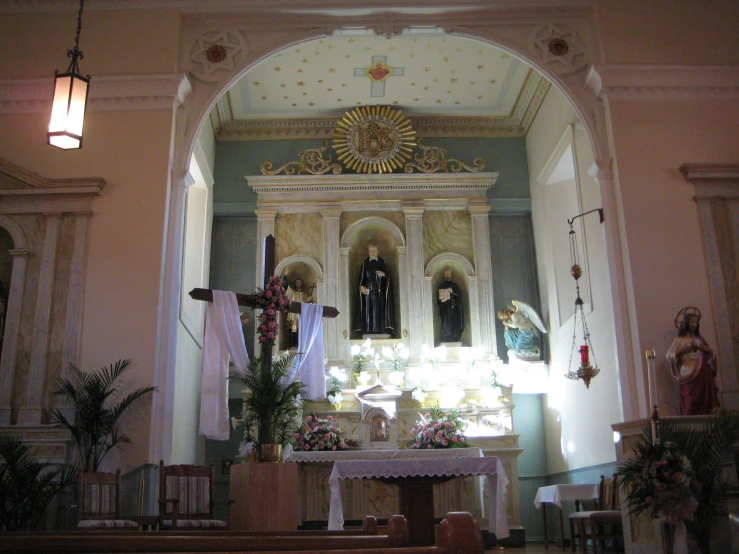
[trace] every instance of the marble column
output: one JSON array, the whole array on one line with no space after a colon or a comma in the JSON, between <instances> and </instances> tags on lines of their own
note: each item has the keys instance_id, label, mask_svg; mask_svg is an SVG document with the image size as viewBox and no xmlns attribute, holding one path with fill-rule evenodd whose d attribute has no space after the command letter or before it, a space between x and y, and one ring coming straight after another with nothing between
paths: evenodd
<instances>
[{"instance_id":1,"label":"marble column","mask_svg":"<svg viewBox=\"0 0 739 554\"><path fill-rule=\"evenodd\" d=\"M324 293L322 301L324 305L339 307L339 264L340 226L341 207L321 210L323 221L323 245L324 283ZM341 346L340 333L341 321L337 318L326 318L324 324L325 356L328 360L329 365L341 364Z\"/></svg>"},{"instance_id":2,"label":"marble column","mask_svg":"<svg viewBox=\"0 0 739 554\"><path fill-rule=\"evenodd\" d=\"M408 276L406 290L408 310L408 320L403 319L403 327L409 330L408 340L412 359L416 359L420 356L421 346L428 335L428 327L431 327L431 334L433 338L433 318L427 318L428 310L424 311L424 306L431 302L431 298L424 294L424 278L425 274L423 250L423 217L424 207L420 206L403 207L406 226L407 258L405 272Z\"/></svg>"},{"instance_id":3,"label":"marble column","mask_svg":"<svg viewBox=\"0 0 739 554\"><path fill-rule=\"evenodd\" d=\"M19 414L19 424L41 424L42 398L46 374L49 333L49 324L56 266L57 250L61 218L60 214L46 214L45 219L46 227L36 302L31 353L25 400Z\"/></svg>"},{"instance_id":4,"label":"marble column","mask_svg":"<svg viewBox=\"0 0 739 554\"><path fill-rule=\"evenodd\" d=\"M255 279L256 287L262 288L264 285L264 254L263 250L264 240L267 236L275 234L275 219L277 214L277 210L271 209L256 209L255 213L257 217L257 233L256 272ZM254 356L257 357L261 355L261 346L259 342L257 334L255 332L254 341ZM255 322L261 313L255 309Z\"/></svg>"},{"instance_id":5,"label":"marble column","mask_svg":"<svg viewBox=\"0 0 739 554\"><path fill-rule=\"evenodd\" d=\"M468 209L471 215L474 259L479 311L479 321L480 343L472 345L484 347L486 355L497 355L496 331L495 326L495 309L493 295L493 285L489 230L489 216L490 206L486 203L470 205Z\"/></svg>"},{"instance_id":6,"label":"marble column","mask_svg":"<svg viewBox=\"0 0 739 554\"><path fill-rule=\"evenodd\" d=\"M13 382L17 365L17 353L19 337L20 319L24 293L29 252L25 250L11 250L10 252L13 262L6 314L3 347L0 362L0 424L9 424L11 419L11 401L13 394Z\"/></svg>"}]
</instances>

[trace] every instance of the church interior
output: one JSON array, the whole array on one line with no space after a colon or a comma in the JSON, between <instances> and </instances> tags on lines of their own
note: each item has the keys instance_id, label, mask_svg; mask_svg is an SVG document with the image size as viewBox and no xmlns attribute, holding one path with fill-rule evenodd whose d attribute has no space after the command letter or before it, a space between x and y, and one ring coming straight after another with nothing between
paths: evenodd
<instances>
[{"instance_id":1,"label":"church interior","mask_svg":"<svg viewBox=\"0 0 739 554\"><path fill-rule=\"evenodd\" d=\"M459 414L475 456L497 460L504 481L496 517L491 485L472 475L434 485L432 517L468 510L486 532L503 519L511 548L562 536L554 510L543 519L537 491L557 485L595 485L625 460L656 405L662 418L684 419L683 394L667 355L680 323L694 313L715 362L716 402L726 409L739 409L739 209L739 51L735 49L738 3L623 0L384 1L138 0L76 0L27 0L0 4L0 29L5 39L0 95L0 435L22 438L36 457L60 465L78 459L72 437L55 423L55 413L75 414L54 391L57 380L71 376L70 364L88 372L130 358L124 389L155 387L122 420L131 442L106 454L100 470L121 473L121 513L153 517L158 511L160 463L215 466L214 497L231 498L246 455L243 407L250 394L237 379L221 387L233 425L222 441L202 436L207 304L188 295L196 287L253 295L271 275L284 277L294 301L335 307L339 316L318 320L323 363L310 368L328 383L302 410L334 419L363 459L384 461L410 448L419 420L434 407ZM80 74L90 78L81 148L55 148L48 136L55 70L63 70L77 24ZM332 519L332 468L344 453L296 452L279 466L297 466L298 480L281 494L298 499L298 525L317 529ZM359 524L367 514L388 520L402 504L396 484L364 479L342 484L343 520ZM627 553L662 552L658 528L625 516L623 541ZM260 341L260 311L242 306L241 328L249 360L273 351ZM308 317L281 314L273 353L301 351L299 334ZM72 493L56 497L41 524L49 531L74 526ZM566 519L575 507L570 501L558 511Z\"/></svg>"}]
</instances>

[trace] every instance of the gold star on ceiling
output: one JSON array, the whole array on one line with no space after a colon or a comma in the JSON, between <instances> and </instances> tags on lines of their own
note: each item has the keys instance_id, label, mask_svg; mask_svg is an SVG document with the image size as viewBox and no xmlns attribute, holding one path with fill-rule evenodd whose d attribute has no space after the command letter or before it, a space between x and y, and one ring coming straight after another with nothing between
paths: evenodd
<instances>
[{"instance_id":1,"label":"gold star on ceiling","mask_svg":"<svg viewBox=\"0 0 739 554\"><path fill-rule=\"evenodd\" d=\"M424 72L428 72L432 69L429 67L424 67L423 70Z\"/></svg>"},{"instance_id":2,"label":"gold star on ceiling","mask_svg":"<svg viewBox=\"0 0 739 554\"><path fill-rule=\"evenodd\" d=\"M418 42L418 38L413 38L412 37L411 42L416 43Z\"/></svg>"},{"instance_id":3,"label":"gold star on ceiling","mask_svg":"<svg viewBox=\"0 0 739 554\"><path fill-rule=\"evenodd\" d=\"M287 100L288 98L288 96L282 96L284 97L282 98Z\"/></svg>"},{"instance_id":4,"label":"gold star on ceiling","mask_svg":"<svg viewBox=\"0 0 739 554\"><path fill-rule=\"evenodd\" d=\"M295 107L298 105L296 103L292 103L292 106Z\"/></svg>"},{"instance_id":5,"label":"gold star on ceiling","mask_svg":"<svg viewBox=\"0 0 739 554\"><path fill-rule=\"evenodd\" d=\"M414 53L410 53L409 56L410 58L414 58L415 56L415 54Z\"/></svg>"},{"instance_id":6,"label":"gold star on ceiling","mask_svg":"<svg viewBox=\"0 0 739 554\"><path fill-rule=\"evenodd\" d=\"M300 86L302 87L306 84L302 81L298 81L297 84L297 86Z\"/></svg>"},{"instance_id":7,"label":"gold star on ceiling","mask_svg":"<svg viewBox=\"0 0 739 554\"><path fill-rule=\"evenodd\" d=\"M394 106L395 105L399 104L399 101L395 100L396 101L393 101Z\"/></svg>"},{"instance_id":8,"label":"gold star on ceiling","mask_svg":"<svg viewBox=\"0 0 739 554\"><path fill-rule=\"evenodd\" d=\"M474 81L470 81L469 85L470 83L470 85L474 85L477 83Z\"/></svg>"},{"instance_id":9,"label":"gold star on ceiling","mask_svg":"<svg viewBox=\"0 0 739 554\"><path fill-rule=\"evenodd\" d=\"M334 49L334 46L332 45L328 45L328 49Z\"/></svg>"},{"instance_id":10,"label":"gold star on ceiling","mask_svg":"<svg viewBox=\"0 0 739 554\"><path fill-rule=\"evenodd\" d=\"M480 64L478 64L476 68L478 69L476 70L480 70L484 69L484 65Z\"/></svg>"},{"instance_id":11,"label":"gold star on ceiling","mask_svg":"<svg viewBox=\"0 0 739 554\"><path fill-rule=\"evenodd\" d=\"M301 49L297 49L296 48L295 53L300 53L301 51Z\"/></svg>"},{"instance_id":12,"label":"gold star on ceiling","mask_svg":"<svg viewBox=\"0 0 739 554\"><path fill-rule=\"evenodd\" d=\"M280 70L281 72L281 68L278 66L273 68L275 69L274 70L279 72Z\"/></svg>"},{"instance_id":13,"label":"gold star on ceiling","mask_svg":"<svg viewBox=\"0 0 739 554\"><path fill-rule=\"evenodd\" d=\"M352 38L350 38L349 40L348 38L348 43L351 44L355 42L356 42L356 40Z\"/></svg>"},{"instance_id":14,"label":"gold star on ceiling","mask_svg":"<svg viewBox=\"0 0 739 554\"><path fill-rule=\"evenodd\" d=\"M334 73L336 72L335 68L329 68L329 73Z\"/></svg>"},{"instance_id":15,"label":"gold star on ceiling","mask_svg":"<svg viewBox=\"0 0 739 554\"><path fill-rule=\"evenodd\" d=\"M345 58L349 59L350 57L351 59L351 55L349 54L345 54Z\"/></svg>"},{"instance_id":16,"label":"gold star on ceiling","mask_svg":"<svg viewBox=\"0 0 739 554\"><path fill-rule=\"evenodd\" d=\"M303 70L301 69L297 69L297 73L303 73Z\"/></svg>"},{"instance_id":17,"label":"gold star on ceiling","mask_svg":"<svg viewBox=\"0 0 739 554\"><path fill-rule=\"evenodd\" d=\"M308 63L308 59L307 58L303 58L301 61L301 63Z\"/></svg>"},{"instance_id":18,"label":"gold star on ceiling","mask_svg":"<svg viewBox=\"0 0 739 554\"><path fill-rule=\"evenodd\" d=\"M441 104L442 103L441 99L437 99L436 102L437 104Z\"/></svg>"},{"instance_id":19,"label":"gold star on ceiling","mask_svg":"<svg viewBox=\"0 0 739 554\"><path fill-rule=\"evenodd\" d=\"M284 84L280 84L281 89L282 88L286 88L286 85Z\"/></svg>"},{"instance_id":20,"label":"gold star on ceiling","mask_svg":"<svg viewBox=\"0 0 739 554\"><path fill-rule=\"evenodd\" d=\"M418 97L414 97L413 100L415 101L419 101L419 98Z\"/></svg>"},{"instance_id":21,"label":"gold star on ceiling","mask_svg":"<svg viewBox=\"0 0 739 554\"><path fill-rule=\"evenodd\" d=\"M339 101L339 103L343 101L343 100L342 98L338 98L337 101L338 103Z\"/></svg>"},{"instance_id":22,"label":"gold star on ceiling","mask_svg":"<svg viewBox=\"0 0 739 554\"><path fill-rule=\"evenodd\" d=\"M267 98L267 96L262 96L261 98L262 100L266 100Z\"/></svg>"},{"instance_id":23,"label":"gold star on ceiling","mask_svg":"<svg viewBox=\"0 0 739 554\"><path fill-rule=\"evenodd\" d=\"M502 53L500 57L502 59L506 59L510 58L510 55L506 53Z\"/></svg>"},{"instance_id":24,"label":"gold star on ceiling","mask_svg":"<svg viewBox=\"0 0 739 554\"><path fill-rule=\"evenodd\" d=\"M458 81L458 79L456 78L451 78L450 81L450 83L457 83Z\"/></svg>"},{"instance_id":25,"label":"gold star on ceiling","mask_svg":"<svg viewBox=\"0 0 739 554\"><path fill-rule=\"evenodd\" d=\"M333 90L333 88L329 88L328 87L327 92L332 92Z\"/></svg>"},{"instance_id":26,"label":"gold star on ceiling","mask_svg":"<svg viewBox=\"0 0 739 554\"><path fill-rule=\"evenodd\" d=\"M320 84L323 83L323 79L318 79L318 81L316 81Z\"/></svg>"},{"instance_id":27,"label":"gold star on ceiling","mask_svg":"<svg viewBox=\"0 0 739 554\"><path fill-rule=\"evenodd\" d=\"M442 59L446 62L449 62L450 57L449 59L449 57L445 57Z\"/></svg>"},{"instance_id":28,"label":"gold star on ceiling","mask_svg":"<svg viewBox=\"0 0 739 554\"><path fill-rule=\"evenodd\" d=\"M369 51L372 49L370 48L372 47L368 46L364 48L365 51Z\"/></svg>"},{"instance_id":29,"label":"gold star on ceiling","mask_svg":"<svg viewBox=\"0 0 739 554\"><path fill-rule=\"evenodd\" d=\"M254 86L259 86L261 83L258 81L256 81L252 84L254 84Z\"/></svg>"},{"instance_id":30,"label":"gold star on ceiling","mask_svg":"<svg viewBox=\"0 0 739 554\"><path fill-rule=\"evenodd\" d=\"M309 102L308 106L309 104L309 106L313 106L316 104L313 102Z\"/></svg>"}]
</instances>

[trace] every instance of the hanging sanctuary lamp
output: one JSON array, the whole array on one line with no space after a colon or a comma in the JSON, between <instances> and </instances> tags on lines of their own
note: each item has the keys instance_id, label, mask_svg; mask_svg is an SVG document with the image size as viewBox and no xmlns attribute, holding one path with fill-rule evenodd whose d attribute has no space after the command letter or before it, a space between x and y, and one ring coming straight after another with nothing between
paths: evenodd
<instances>
[{"instance_id":1,"label":"hanging sanctuary lamp","mask_svg":"<svg viewBox=\"0 0 739 554\"><path fill-rule=\"evenodd\" d=\"M65 73L55 72L55 81L51 115L47 137L49 144L64 149L72 149L81 148L84 120L89 89L90 75L82 76L79 69L78 61L84 58L83 54L79 49L79 43L82 24L82 16L84 0L80 0L75 44L73 49L68 50L67 56L71 58L70 64Z\"/></svg>"},{"instance_id":2,"label":"hanging sanctuary lamp","mask_svg":"<svg viewBox=\"0 0 739 554\"><path fill-rule=\"evenodd\" d=\"M593 377L597 376L600 371L598 367L584 313L584 303L580 294L580 279L583 273L579 258L579 250L577 242L577 236L574 230L574 221L578 218L598 211L601 225L604 221L603 208L598 208L575 216L567 221L570 227L569 236L571 267L570 274L575 279L576 287L576 295L573 325L573 334L572 345L568 369L572 367L572 361L575 351L579 351L580 363L576 371L569 370L564 376L573 380L582 379L588 389ZM578 313L582 327L582 342L578 345L577 339L578 323Z\"/></svg>"}]
</instances>

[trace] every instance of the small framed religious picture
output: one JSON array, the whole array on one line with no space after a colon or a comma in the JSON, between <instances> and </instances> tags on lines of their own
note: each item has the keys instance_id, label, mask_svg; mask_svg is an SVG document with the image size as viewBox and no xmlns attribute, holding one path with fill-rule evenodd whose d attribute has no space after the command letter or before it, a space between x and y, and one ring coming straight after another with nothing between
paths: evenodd
<instances>
[{"instance_id":1,"label":"small framed religious picture","mask_svg":"<svg viewBox=\"0 0 739 554\"><path fill-rule=\"evenodd\" d=\"M384 442L389 441L389 427L387 418L381 415L375 415L371 421L371 442Z\"/></svg>"},{"instance_id":2,"label":"small framed religious picture","mask_svg":"<svg viewBox=\"0 0 739 554\"><path fill-rule=\"evenodd\" d=\"M230 475L230 471L232 464L233 466L234 460L232 459L223 459L221 462L221 471L222 475Z\"/></svg>"}]
</instances>

